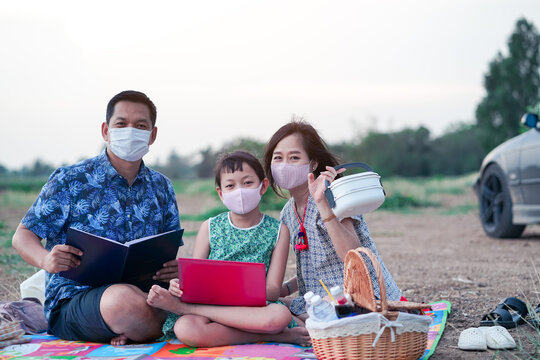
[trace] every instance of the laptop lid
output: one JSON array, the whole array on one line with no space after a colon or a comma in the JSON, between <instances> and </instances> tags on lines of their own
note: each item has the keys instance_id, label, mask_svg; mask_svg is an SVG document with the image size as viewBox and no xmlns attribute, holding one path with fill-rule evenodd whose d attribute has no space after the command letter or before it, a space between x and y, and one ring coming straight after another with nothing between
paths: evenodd
<instances>
[{"instance_id":1,"label":"laptop lid","mask_svg":"<svg viewBox=\"0 0 540 360\"><path fill-rule=\"evenodd\" d=\"M180 288L183 292L182 302L192 303L237 306L266 306L266 280L265 267L263 263L257 263L217 260L183 258L178 258L178 264Z\"/></svg>"}]
</instances>

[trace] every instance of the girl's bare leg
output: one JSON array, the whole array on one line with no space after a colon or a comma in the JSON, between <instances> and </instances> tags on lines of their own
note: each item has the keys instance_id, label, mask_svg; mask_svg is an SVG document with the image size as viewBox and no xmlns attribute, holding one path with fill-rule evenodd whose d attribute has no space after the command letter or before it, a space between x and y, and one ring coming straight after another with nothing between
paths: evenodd
<instances>
[{"instance_id":1,"label":"girl's bare leg","mask_svg":"<svg viewBox=\"0 0 540 360\"><path fill-rule=\"evenodd\" d=\"M276 334L246 332L241 330L218 323L212 321L207 317L196 315L184 315L177 320L174 327L175 336L186 345L197 347L210 347L249 343L264 341L283 342L299 344L305 346L310 346L310 339L306 329L300 327L290 329L286 328L282 331Z\"/></svg>"},{"instance_id":2,"label":"girl's bare leg","mask_svg":"<svg viewBox=\"0 0 540 360\"><path fill-rule=\"evenodd\" d=\"M167 290L158 286L151 287L148 297L148 304L155 307L181 315L198 315L206 318L213 322L217 323L243 331L255 333L261 333L276 334L282 332L291 321L291 313L286 307L280 304L270 304L264 307L251 307L221 306L194 304L183 303L176 297Z\"/></svg>"}]
</instances>

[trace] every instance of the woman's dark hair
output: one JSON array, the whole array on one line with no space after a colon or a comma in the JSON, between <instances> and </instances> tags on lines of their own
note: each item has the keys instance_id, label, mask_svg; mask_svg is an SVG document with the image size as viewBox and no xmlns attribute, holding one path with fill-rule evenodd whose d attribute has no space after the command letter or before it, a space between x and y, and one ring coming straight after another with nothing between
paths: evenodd
<instances>
[{"instance_id":1,"label":"woman's dark hair","mask_svg":"<svg viewBox=\"0 0 540 360\"><path fill-rule=\"evenodd\" d=\"M215 170L215 180L216 186L221 187L221 172L228 172L232 173L238 170L241 171L243 170L242 166L244 162L249 165L255 172L261 182L265 179L265 173L263 167L258 159L250 153L245 151L238 150L230 153L225 153L221 154L218 160Z\"/></svg>"},{"instance_id":2,"label":"woman's dark hair","mask_svg":"<svg viewBox=\"0 0 540 360\"><path fill-rule=\"evenodd\" d=\"M274 149L281 140L290 135L295 134L300 135L303 146L310 160L318 163L317 167L313 172L317 178L321 172L326 170L326 166L335 166L340 164L340 158L330 152L326 144L314 127L303 119L293 116L291 121L276 131L267 144L264 151L263 159L264 169L270 182L272 189L281 197L286 197L276 183L272 175L271 166Z\"/></svg>"},{"instance_id":3,"label":"woman's dark hair","mask_svg":"<svg viewBox=\"0 0 540 360\"><path fill-rule=\"evenodd\" d=\"M114 113L115 104L121 101L126 101L143 104L147 106L149 110L150 114L150 119L152 123L152 126L155 126L157 114L157 109L153 102L149 99L147 95L141 92L132 90L127 90L121 92L113 97L109 102L107 106L106 115L106 121L107 126Z\"/></svg>"}]
</instances>

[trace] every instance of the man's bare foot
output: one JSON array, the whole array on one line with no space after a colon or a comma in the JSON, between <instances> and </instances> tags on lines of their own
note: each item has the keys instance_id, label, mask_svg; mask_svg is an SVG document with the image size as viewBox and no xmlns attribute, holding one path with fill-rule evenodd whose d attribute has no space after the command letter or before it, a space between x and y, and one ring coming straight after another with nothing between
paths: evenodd
<instances>
[{"instance_id":1,"label":"man's bare foot","mask_svg":"<svg viewBox=\"0 0 540 360\"><path fill-rule=\"evenodd\" d=\"M119 335L117 336L112 338L111 341L111 345L115 346L124 345L127 343L128 338L124 335Z\"/></svg>"},{"instance_id":2,"label":"man's bare foot","mask_svg":"<svg viewBox=\"0 0 540 360\"><path fill-rule=\"evenodd\" d=\"M300 345L304 347L308 347L311 346L311 339L307 330L305 327L297 327L293 328L286 328L281 332L277 334L269 334L267 337L269 341L289 343L296 344Z\"/></svg>"},{"instance_id":3,"label":"man's bare foot","mask_svg":"<svg viewBox=\"0 0 540 360\"><path fill-rule=\"evenodd\" d=\"M184 313L183 309L185 304L181 302L179 298L173 295L167 290L157 285L153 285L148 294L147 302L150 306L154 307L180 315Z\"/></svg>"}]
</instances>

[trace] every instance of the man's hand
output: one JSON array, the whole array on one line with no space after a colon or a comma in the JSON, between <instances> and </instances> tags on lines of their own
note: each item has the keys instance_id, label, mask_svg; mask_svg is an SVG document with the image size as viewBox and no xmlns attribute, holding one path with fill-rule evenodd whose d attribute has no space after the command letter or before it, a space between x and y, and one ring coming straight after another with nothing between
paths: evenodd
<instances>
[{"instance_id":1,"label":"man's hand","mask_svg":"<svg viewBox=\"0 0 540 360\"><path fill-rule=\"evenodd\" d=\"M173 295L179 298L182 296L183 292L184 291L180 290L179 283L179 279L177 278L175 278L171 280L169 284L169 292Z\"/></svg>"},{"instance_id":2,"label":"man's hand","mask_svg":"<svg viewBox=\"0 0 540 360\"><path fill-rule=\"evenodd\" d=\"M168 282L172 280L173 279L178 277L178 264L176 259L164 263L163 268L158 271L157 271L155 276L153 276L153 280L161 281L164 282Z\"/></svg>"},{"instance_id":3,"label":"man's hand","mask_svg":"<svg viewBox=\"0 0 540 360\"><path fill-rule=\"evenodd\" d=\"M40 267L50 273L57 273L61 271L65 271L76 267L80 265L80 261L78 257L83 255L82 251L74 247L64 244L54 246L50 252L44 257L42 265Z\"/></svg>"}]
</instances>

